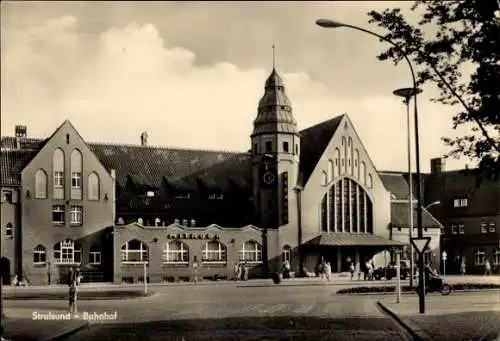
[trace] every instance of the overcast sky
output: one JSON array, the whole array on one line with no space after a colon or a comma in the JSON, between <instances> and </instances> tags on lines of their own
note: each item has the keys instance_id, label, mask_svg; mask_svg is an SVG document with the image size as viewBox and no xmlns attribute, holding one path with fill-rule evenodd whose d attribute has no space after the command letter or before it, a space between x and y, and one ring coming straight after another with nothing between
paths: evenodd
<instances>
[{"instance_id":1,"label":"overcast sky","mask_svg":"<svg viewBox=\"0 0 500 341\"><path fill-rule=\"evenodd\" d=\"M1 135L13 135L15 124L26 124L30 137L47 137L67 118L87 141L140 144L140 132L148 131L150 145L242 151L250 149L249 137L265 81L272 68L272 45L276 44L276 65L283 78L300 130L345 112L349 115L378 170L407 170L406 112L404 104L391 93L397 88L412 86L408 66L376 61L376 55L388 46L368 35L349 29L324 29L313 24L317 18L325 17L368 28L380 33L385 33L368 22L367 11L399 6L414 19L419 19L408 10L412 2L396 1L306 2L53 2L2 1ZM428 86L419 98L422 171L429 171L429 158L442 156L448 150L439 138L457 134L452 130L451 117L458 109L429 102L437 89ZM447 160L447 169L463 167L467 160Z\"/></svg>"}]
</instances>

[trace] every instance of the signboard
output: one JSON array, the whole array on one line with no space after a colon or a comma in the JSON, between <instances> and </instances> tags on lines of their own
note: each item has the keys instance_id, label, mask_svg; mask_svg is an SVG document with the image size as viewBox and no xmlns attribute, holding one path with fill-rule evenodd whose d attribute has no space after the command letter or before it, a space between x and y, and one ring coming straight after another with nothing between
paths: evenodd
<instances>
[{"instance_id":1,"label":"signboard","mask_svg":"<svg viewBox=\"0 0 500 341\"><path fill-rule=\"evenodd\" d=\"M425 252L428 247L429 243L430 243L431 237L423 237L419 238L417 237L415 238L411 238L411 242L412 244L415 248L417 252L417 253L422 254Z\"/></svg>"},{"instance_id":2,"label":"signboard","mask_svg":"<svg viewBox=\"0 0 500 341\"><path fill-rule=\"evenodd\" d=\"M446 251L443 251L442 254L442 260L445 261L447 260L447 255Z\"/></svg>"},{"instance_id":3,"label":"signboard","mask_svg":"<svg viewBox=\"0 0 500 341\"><path fill-rule=\"evenodd\" d=\"M167 238L170 239L213 239L218 240L220 236L213 234L209 233L205 234L184 233L169 233L171 234L167 234Z\"/></svg>"}]
</instances>

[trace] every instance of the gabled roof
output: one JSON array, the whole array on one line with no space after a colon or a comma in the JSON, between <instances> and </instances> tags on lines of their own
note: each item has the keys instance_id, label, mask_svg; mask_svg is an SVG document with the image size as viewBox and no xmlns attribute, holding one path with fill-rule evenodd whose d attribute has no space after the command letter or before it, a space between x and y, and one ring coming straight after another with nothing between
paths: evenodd
<instances>
[{"instance_id":1,"label":"gabled roof","mask_svg":"<svg viewBox=\"0 0 500 341\"><path fill-rule=\"evenodd\" d=\"M391 202L391 226L397 227L401 227L406 228L410 226L409 221L409 208L408 203L400 202ZM425 228L439 228L442 226L438 220L436 219L424 208L422 211L422 226ZM413 225L416 229L417 225L417 210L415 206L413 208Z\"/></svg>"},{"instance_id":2,"label":"gabled roof","mask_svg":"<svg viewBox=\"0 0 500 341\"><path fill-rule=\"evenodd\" d=\"M300 134L301 138L300 159L299 171L301 174L302 183L300 184L304 187L307 182L337 129L345 114L320 123L301 131Z\"/></svg>"},{"instance_id":3,"label":"gabled roof","mask_svg":"<svg viewBox=\"0 0 500 341\"><path fill-rule=\"evenodd\" d=\"M29 150L2 150L0 154L0 184L6 186L18 186L20 182L20 175L22 170L34 157L37 153L37 151Z\"/></svg>"},{"instance_id":4,"label":"gabled roof","mask_svg":"<svg viewBox=\"0 0 500 341\"><path fill-rule=\"evenodd\" d=\"M409 184L404 174L396 172L378 172L379 175L382 181L384 186L391 194L391 200L409 200Z\"/></svg>"}]
</instances>

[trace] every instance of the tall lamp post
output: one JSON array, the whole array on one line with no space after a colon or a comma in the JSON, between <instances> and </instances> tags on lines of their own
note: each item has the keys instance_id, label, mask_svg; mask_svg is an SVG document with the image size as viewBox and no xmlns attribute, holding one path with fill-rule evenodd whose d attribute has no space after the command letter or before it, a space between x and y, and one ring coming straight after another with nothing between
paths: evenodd
<instances>
[{"instance_id":1,"label":"tall lamp post","mask_svg":"<svg viewBox=\"0 0 500 341\"><path fill-rule=\"evenodd\" d=\"M409 103L411 98L417 94L421 93L423 90L416 88L402 88L394 91L393 94L400 97L404 97L404 102L406 106L407 112L407 148L408 164L409 186L409 195L408 199L409 211L409 231L410 273L410 288L414 287L413 286L414 268L414 256L413 247L411 241L413 234L413 196L411 162L411 143L410 114Z\"/></svg>"},{"instance_id":2,"label":"tall lamp post","mask_svg":"<svg viewBox=\"0 0 500 341\"><path fill-rule=\"evenodd\" d=\"M420 164L419 141L419 133L417 97L417 92L413 93L414 103L415 136L416 161L417 203L417 221L418 237L423 238L422 217L421 183ZM317 25L326 28L338 28L342 27L349 28L369 34L389 43L402 52L411 72L412 82L412 88L417 89L416 79L414 69L410 61L403 48L397 44L381 35L357 26L342 23L327 19L318 19L316 22ZM425 300L424 271L424 262L423 257L419 257L419 312L423 314L425 311Z\"/></svg>"}]
</instances>

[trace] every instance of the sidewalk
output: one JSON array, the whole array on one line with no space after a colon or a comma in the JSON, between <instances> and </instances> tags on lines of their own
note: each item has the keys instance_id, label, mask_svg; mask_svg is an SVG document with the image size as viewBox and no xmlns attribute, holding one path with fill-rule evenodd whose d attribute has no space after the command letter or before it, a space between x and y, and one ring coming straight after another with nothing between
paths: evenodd
<instances>
[{"instance_id":1,"label":"sidewalk","mask_svg":"<svg viewBox=\"0 0 500 341\"><path fill-rule=\"evenodd\" d=\"M48 314L49 311L36 310L25 308L5 308L6 317L3 320L5 330L4 337L11 341L56 341L71 335L88 326L88 321L80 320L42 320L34 317L34 313L41 314ZM55 311L51 310L51 314L67 313L64 311Z\"/></svg>"}]
</instances>

